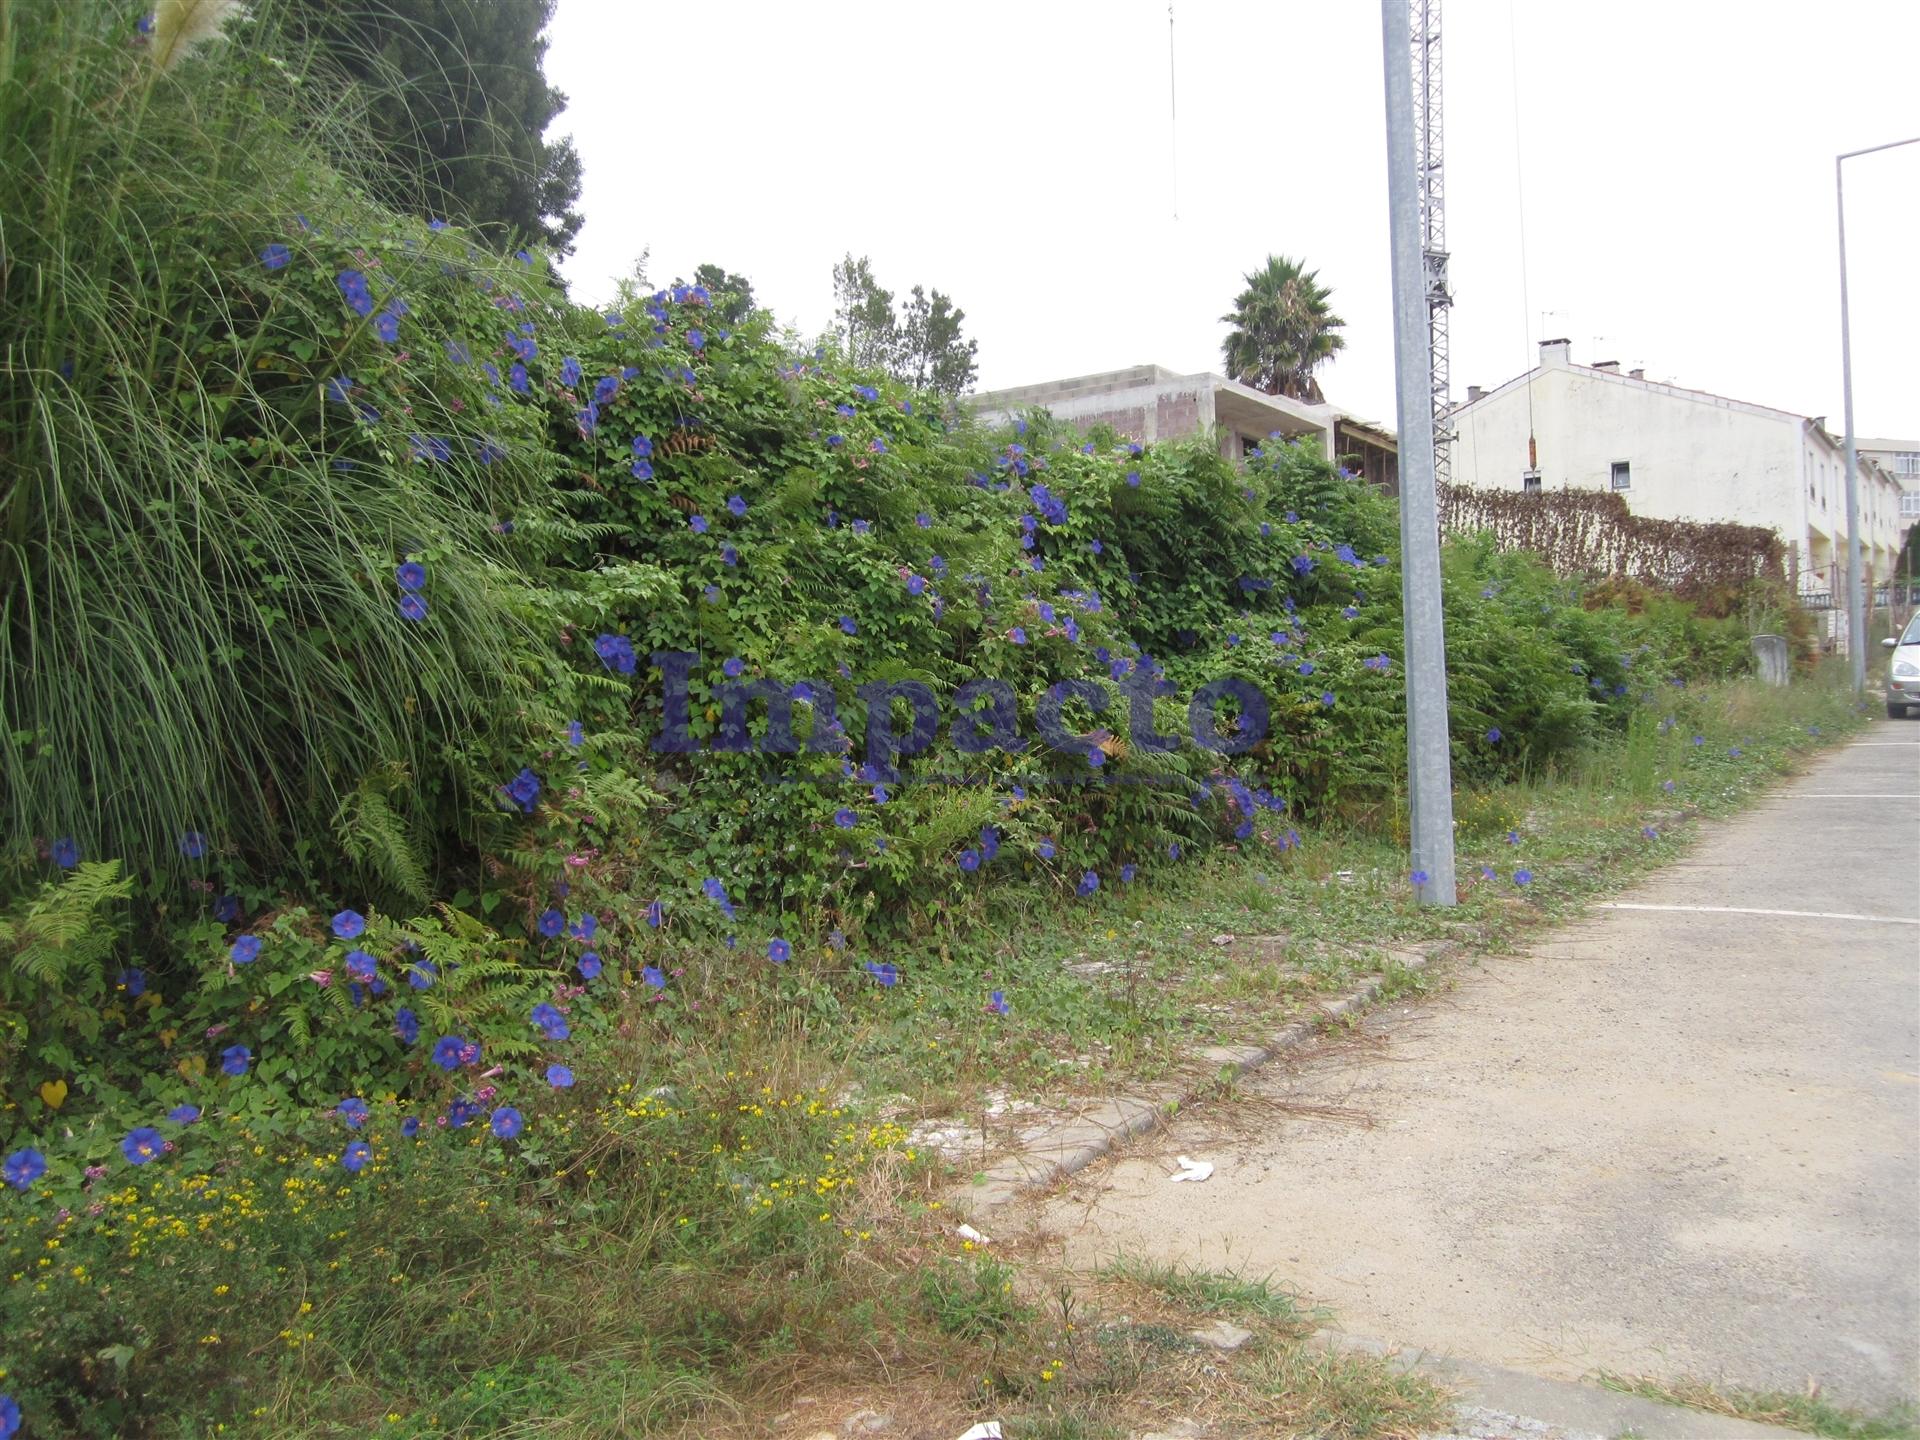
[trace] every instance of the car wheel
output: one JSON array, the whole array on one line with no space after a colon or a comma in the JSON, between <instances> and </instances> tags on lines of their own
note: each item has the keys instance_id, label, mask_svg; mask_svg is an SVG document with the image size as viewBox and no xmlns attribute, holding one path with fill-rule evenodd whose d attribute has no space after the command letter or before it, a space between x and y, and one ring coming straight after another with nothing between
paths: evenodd
<instances>
[{"instance_id":1,"label":"car wheel","mask_svg":"<svg viewBox=\"0 0 1920 1440\"><path fill-rule=\"evenodd\" d=\"M1905 706L1889 700L1886 706L1887 714L1890 719L1899 720L1905 718L1908 712Z\"/></svg>"}]
</instances>

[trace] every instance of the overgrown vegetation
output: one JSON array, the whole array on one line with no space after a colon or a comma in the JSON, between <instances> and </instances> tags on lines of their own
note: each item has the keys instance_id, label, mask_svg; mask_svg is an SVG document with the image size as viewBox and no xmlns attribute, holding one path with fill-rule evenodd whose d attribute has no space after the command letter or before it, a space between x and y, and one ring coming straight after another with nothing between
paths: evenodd
<instances>
[{"instance_id":1,"label":"overgrown vegetation","mask_svg":"<svg viewBox=\"0 0 1920 1440\"><path fill-rule=\"evenodd\" d=\"M1395 515L1309 448L1278 444L1239 468L1205 442L1146 447L1033 419L986 434L940 400L827 349L793 354L724 271L602 313L568 303L542 255L379 204L363 94L331 88L264 2L219 39L183 44L183 14L0 4L0 707L0 1255L0 1380L40 1435L721 1433L739 1407L785 1395L798 1368L853 1375L884 1339L937 1379L946 1403L1025 1414L1032 1434L1099 1426L1150 1342L1129 1333L1088 1359L1009 1265L955 1245L931 1158L864 1098L899 1085L917 1107L1000 1084L1090 1083L1165 1067L1182 1039L1285 1014L1292 977L1194 963L1183 927L1221 907L1286 919L1319 981L1373 962L1357 950L1435 923L1406 899ZM1578 860L1645 854L1633 827L1670 780L1692 804L1730 802L1843 709L1816 688L1763 697L1743 685L1745 627L1651 593L1619 604L1479 539L1446 553L1454 738L1464 840L1491 859L1512 830L1534 869L1468 885L1468 917L1580 894ZM1267 1348L1258 1414L1315 1433L1389 1433L1437 1403L1413 1382ZM1060 962L1129 923L1135 943L1120 972L1076 976Z\"/></svg>"}]
</instances>

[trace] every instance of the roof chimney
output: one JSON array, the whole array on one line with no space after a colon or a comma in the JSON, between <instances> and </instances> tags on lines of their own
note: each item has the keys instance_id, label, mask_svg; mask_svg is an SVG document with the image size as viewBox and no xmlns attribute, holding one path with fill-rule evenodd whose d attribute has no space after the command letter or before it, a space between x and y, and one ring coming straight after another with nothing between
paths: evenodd
<instances>
[{"instance_id":1,"label":"roof chimney","mask_svg":"<svg viewBox=\"0 0 1920 1440\"><path fill-rule=\"evenodd\" d=\"M1645 370L1640 366L1629 371L1630 378L1641 381L1645 381Z\"/></svg>"},{"instance_id":2,"label":"roof chimney","mask_svg":"<svg viewBox=\"0 0 1920 1440\"><path fill-rule=\"evenodd\" d=\"M1468 404L1476 402L1481 399L1485 392L1481 386L1476 384L1470 384L1468 387Z\"/></svg>"},{"instance_id":3,"label":"roof chimney","mask_svg":"<svg viewBox=\"0 0 1920 1440\"><path fill-rule=\"evenodd\" d=\"M1566 367L1570 362L1570 340L1563 338L1540 341L1540 349L1541 365L1549 367Z\"/></svg>"},{"instance_id":4,"label":"roof chimney","mask_svg":"<svg viewBox=\"0 0 1920 1440\"><path fill-rule=\"evenodd\" d=\"M1594 362L1591 368L1617 374L1619 369L1619 362L1612 360Z\"/></svg>"}]
</instances>

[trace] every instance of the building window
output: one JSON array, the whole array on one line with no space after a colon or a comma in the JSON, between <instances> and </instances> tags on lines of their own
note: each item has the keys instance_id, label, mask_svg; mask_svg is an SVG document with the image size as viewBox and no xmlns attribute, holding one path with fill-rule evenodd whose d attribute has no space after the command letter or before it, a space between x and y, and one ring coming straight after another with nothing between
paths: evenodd
<instances>
[{"instance_id":1,"label":"building window","mask_svg":"<svg viewBox=\"0 0 1920 1440\"><path fill-rule=\"evenodd\" d=\"M1910 492L1901 494L1900 501L1900 514L1902 519L1920 519L1920 492Z\"/></svg>"},{"instance_id":2,"label":"building window","mask_svg":"<svg viewBox=\"0 0 1920 1440\"><path fill-rule=\"evenodd\" d=\"M1523 471L1522 481L1523 485L1523 493L1532 494L1539 493L1541 489L1541 479L1540 474L1537 470Z\"/></svg>"},{"instance_id":3,"label":"building window","mask_svg":"<svg viewBox=\"0 0 1920 1440\"><path fill-rule=\"evenodd\" d=\"M1895 474L1904 477L1920 477L1920 452L1895 452Z\"/></svg>"},{"instance_id":4,"label":"building window","mask_svg":"<svg viewBox=\"0 0 1920 1440\"><path fill-rule=\"evenodd\" d=\"M1616 491L1628 489L1631 483L1629 462L1621 461L1611 463L1611 488Z\"/></svg>"}]
</instances>

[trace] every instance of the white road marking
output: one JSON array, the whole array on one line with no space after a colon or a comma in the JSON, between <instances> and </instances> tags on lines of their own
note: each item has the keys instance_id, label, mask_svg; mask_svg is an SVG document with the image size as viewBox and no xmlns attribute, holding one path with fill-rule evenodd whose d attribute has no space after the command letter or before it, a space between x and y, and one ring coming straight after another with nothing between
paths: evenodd
<instances>
[{"instance_id":1,"label":"white road marking","mask_svg":"<svg viewBox=\"0 0 1920 1440\"><path fill-rule=\"evenodd\" d=\"M1836 799L1871 800L1878 799L1908 801L1920 801L1920 794L1912 795L1897 795L1884 793L1804 792L1782 791L1765 798L1792 799Z\"/></svg>"},{"instance_id":2,"label":"white road marking","mask_svg":"<svg viewBox=\"0 0 1920 1440\"><path fill-rule=\"evenodd\" d=\"M1794 910L1694 905L1673 905L1615 902L1599 905L1599 909L1714 914L1741 914L1793 918L1812 918L1920 926L1920 918L1891 917L1845 912L1810 912Z\"/></svg>"}]
</instances>

